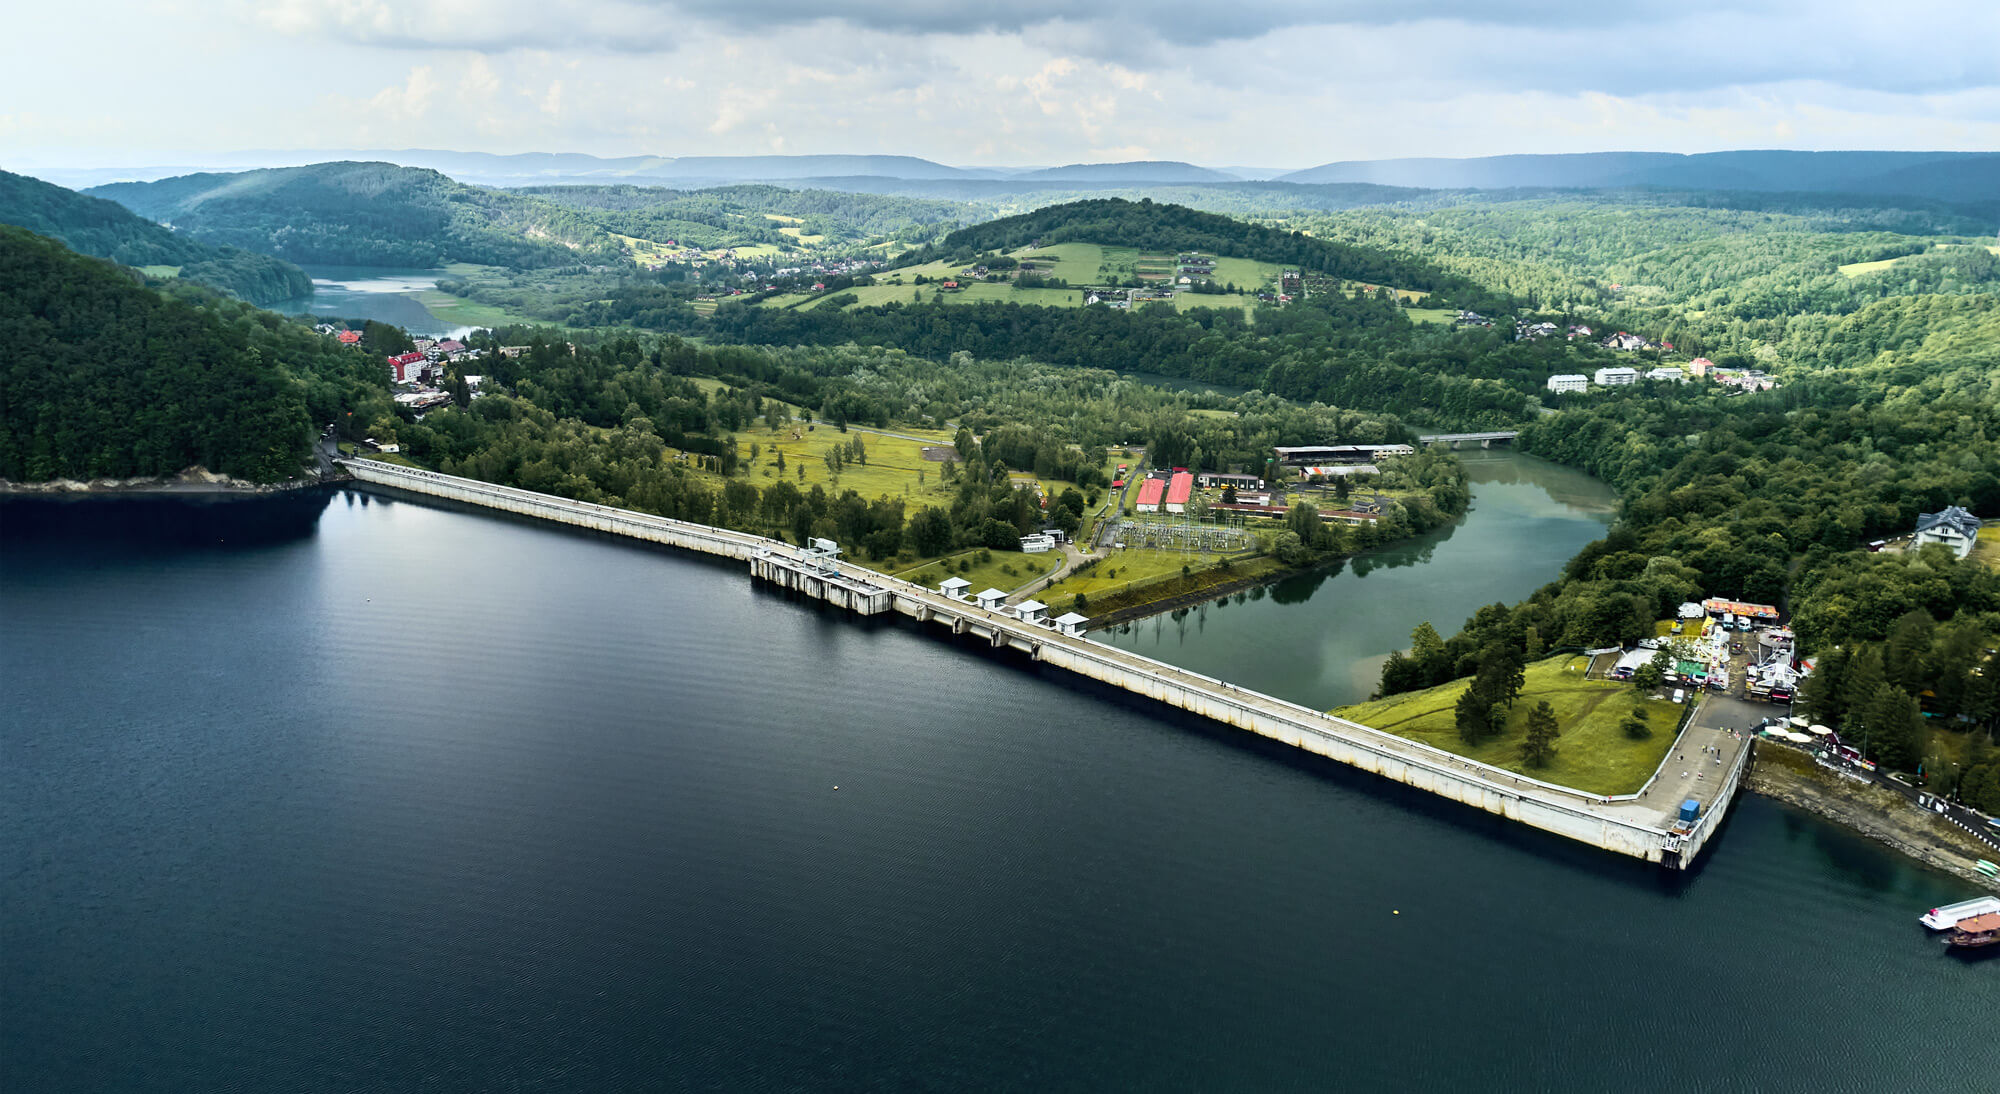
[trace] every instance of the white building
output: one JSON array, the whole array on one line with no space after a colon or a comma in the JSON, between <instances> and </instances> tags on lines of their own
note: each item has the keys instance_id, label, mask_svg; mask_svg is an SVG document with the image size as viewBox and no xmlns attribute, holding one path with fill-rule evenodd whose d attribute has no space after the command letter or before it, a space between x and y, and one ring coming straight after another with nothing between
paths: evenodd
<instances>
[{"instance_id":1,"label":"white building","mask_svg":"<svg viewBox=\"0 0 2000 1094\"><path fill-rule=\"evenodd\" d=\"M1937 542L1954 551L1958 558L1969 556L1976 542L1983 522L1961 506L1950 506L1939 512L1920 515L1916 525L1914 547Z\"/></svg>"},{"instance_id":2,"label":"white building","mask_svg":"<svg viewBox=\"0 0 2000 1094\"><path fill-rule=\"evenodd\" d=\"M979 607L989 610L997 611L1001 609L1004 604L1007 594L997 589L990 588L976 595L976 601Z\"/></svg>"},{"instance_id":3,"label":"white building","mask_svg":"<svg viewBox=\"0 0 2000 1094\"><path fill-rule=\"evenodd\" d=\"M1600 386L1618 386L1635 384L1639 376L1638 370L1623 366L1600 368L1595 374L1595 383Z\"/></svg>"},{"instance_id":4,"label":"white building","mask_svg":"<svg viewBox=\"0 0 2000 1094\"><path fill-rule=\"evenodd\" d=\"M1055 544L1055 540L1053 536L1043 533L1038 533L1020 537L1021 549L1024 553L1045 553L1051 550Z\"/></svg>"},{"instance_id":5,"label":"white building","mask_svg":"<svg viewBox=\"0 0 2000 1094\"><path fill-rule=\"evenodd\" d=\"M966 601L971 582L961 577L951 577L940 583L939 590L946 596L952 599L960 601Z\"/></svg>"},{"instance_id":6,"label":"white building","mask_svg":"<svg viewBox=\"0 0 2000 1094\"><path fill-rule=\"evenodd\" d=\"M1016 609L1017 618L1024 622L1029 623L1043 624L1047 622L1047 606L1037 601L1030 599L1019 604Z\"/></svg>"},{"instance_id":7,"label":"white building","mask_svg":"<svg viewBox=\"0 0 2000 1094\"><path fill-rule=\"evenodd\" d=\"M1664 380L1678 383L1685 382L1687 377L1683 369L1677 366L1665 366L1652 369L1646 373L1646 378L1650 380Z\"/></svg>"},{"instance_id":8,"label":"white building","mask_svg":"<svg viewBox=\"0 0 2000 1094\"><path fill-rule=\"evenodd\" d=\"M1588 379L1582 374L1560 374L1548 377L1546 387L1552 393L1560 394L1569 393L1580 393L1586 391L1588 386Z\"/></svg>"},{"instance_id":9,"label":"white building","mask_svg":"<svg viewBox=\"0 0 2000 1094\"><path fill-rule=\"evenodd\" d=\"M1054 624L1060 633L1074 637L1082 637L1084 630L1084 626L1088 621L1088 617L1073 611L1054 619Z\"/></svg>"}]
</instances>

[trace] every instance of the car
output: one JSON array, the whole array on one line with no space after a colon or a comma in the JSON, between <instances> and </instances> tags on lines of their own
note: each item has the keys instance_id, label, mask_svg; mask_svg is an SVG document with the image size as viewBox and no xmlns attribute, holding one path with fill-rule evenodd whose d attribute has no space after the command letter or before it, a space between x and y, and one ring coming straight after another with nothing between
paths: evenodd
<instances>
[{"instance_id":1,"label":"car","mask_svg":"<svg viewBox=\"0 0 2000 1094\"><path fill-rule=\"evenodd\" d=\"M1685 701L1685 689L1676 688L1672 696L1672 701L1677 704Z\"/></svg>"}]
</instances>

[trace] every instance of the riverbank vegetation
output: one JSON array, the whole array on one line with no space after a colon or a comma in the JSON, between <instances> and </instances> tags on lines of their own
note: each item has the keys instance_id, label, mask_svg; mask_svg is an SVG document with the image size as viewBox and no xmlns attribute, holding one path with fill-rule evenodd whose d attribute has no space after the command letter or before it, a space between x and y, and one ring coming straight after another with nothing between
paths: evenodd
<instances>
[{"instance_id":1,"label":"riverbank vegetation","mask_svg":"<svg viewBox=\"0 0 2000 1094\"><path fill-rule=\"evenodd\" d=\"M1655 772L1671 746L1683 706L1661 701L1632 702L1633 690L1628 684L1586 678L1588 656L1563 655L1524 664L1516 700L1499 707L1487 730L1468 739L1461 726L1461 707L1476 682L1469 678L1333 710L1332 714L1386 732L1414 739L1473 760L1593 794L1635 794ZM1548 756L1539 764L1533 724L1544 702L1553 714L1556 730ZM1647 729L1645 736L1635 736L1626 726L1636 713Z\"/></svg>"}]
</instances>

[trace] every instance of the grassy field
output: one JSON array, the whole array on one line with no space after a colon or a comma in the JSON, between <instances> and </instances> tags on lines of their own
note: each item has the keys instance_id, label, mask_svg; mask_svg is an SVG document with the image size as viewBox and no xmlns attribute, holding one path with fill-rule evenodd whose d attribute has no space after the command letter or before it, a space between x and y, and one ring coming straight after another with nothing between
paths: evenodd
<instances>
[{"instance_id":1,"label":"grassy field","mask_svg":"<svg viewBox=\"0 0 2000 1094\"><path fill-rule=\"evenodd\" d=\"M419 301L438 319L456 325L490 328L511 325L530 325L561 326L552 322L534 319L510 312L503 308L452 295L433 288L418 293Z\"/></svg>"},{"instance_id":2,"label":"grassy field","mask_svg":"<svg viewBox=\"0 0 2000 1094\"><path fill-rule=\"evenodd\" d=\"M2000 569L2000 522L1989 522L1981 527L1970 558L1992 568Z\"/></svg>"},{"instance_id":3,"label":"grassy field","mask_svg":"<svg viewBox=\"0 0 2000 1094\"><path fill-rule=\"evenodd\" d=\"M1471 681L1465 678L1442 686L1334 710L1337 716L1438 747L1466 757L1546 781L1594 793L1623 794L1636 792L1652 775L1669 749L1683 705L1649 699L1644 705L1654 735L1645 741L1632 741L1618 727L1630 708L1631 685L1583 679L1588 657L1566 656L1538 661L1527 667L1525 688L1510 713L1505 733L1476 747L1467 747L1455 729L1454 705ZM1547 700L1556 711L1561 728L1556 757L1547 768L1531 769L1522 762L1521 747L1528 713L1540 700Z\"/></svg>"},{"instance_id":4,"label":"grassy field","mask_svg":"<svg viewBox=\"0 0 2000 1094\"><path fill-rule=\"evenodd\" d=\"M170 265L148 265L137 267L143 274L149 277L164 279L177 278L181 267Z\"/></svg>"},{"instance_id":5,"label":"grassy field","mask_svg":"<svg viewBox=\"0 0 2000 1094\"><path fill-rule=\"evenodd\" d=\"M950 576L961 577L971 582L971 595L993 587L1009 594L1061 563L1061 556L1054 553L1031 555L1016 551L985 550L986 562L977 561L982 551L976 549L956 552L941 559L926 560L896 571L894 575L936 589L939 582ZM894 567L874 567L878 569L890 569Z\"/></svg>"},{"instance_id":6,"label":"grassy field","mask_svg":"<svg viewBox=\"0 0 2000 1094\"><path fill-rule=\"evenodd\" d=\"M1048 247L1029 249L1013 253L1020 258L1055 258L1056 264L1046 275L1062 279L1073 285L1084 285L1096 280L1103 258L1103 248L1095 244L1085 243L1065 243Z\"/></svg>"},{"instance_id":7,"label":"grassy field","mask_svg":"<svg viewBox=\"0 0 2000 1094\"><path fill-rule=\"evenodd\" d=\"M1424 308L1412 307L1404 309L1404 313L1415 322L1419 323L1440 324L1445 324L1453 321L1455 314L1454 310L1442 308Z\"/></svg>"},{"instance_id":8,"label":"grassy field","mask_svg":"<svg viewBox=\"0 0 2000 1094\"><path fill-rule=\"evenodd\" d=\"M1251 293L1276 283L1281 268L1276 264L1235 257L1216 258L1213 279L1222 284L1233 284Z\"/></svg>"},{"instance_id":9,"label":"grassy field","mask_svg":"<svg viewBox=\"0 0 2000 1094\"><path fill-rule=\"evenodd\" d=\"M1242 294L1225 294L1217 295L1188 293L1184 292L1175 294L1173 302L1176 310L1182 312L1199 308L1228 309L1241 309L1247 312L1253 311L1258 303L1254 296Z\"/></svg>"},{"instance_id":10,"label":"grassy field","mask_svg":"<svg viewBox=\"0 0 2000 1094\"><path fill-rule=\"evenodd\" d=\"M1895 264L1900 259L1887 259L1875 261L1854 263L1841 265L1837 268L1839 273L1848 277L1854 277L1886 269Z\"/></svg>"}]
</instances>

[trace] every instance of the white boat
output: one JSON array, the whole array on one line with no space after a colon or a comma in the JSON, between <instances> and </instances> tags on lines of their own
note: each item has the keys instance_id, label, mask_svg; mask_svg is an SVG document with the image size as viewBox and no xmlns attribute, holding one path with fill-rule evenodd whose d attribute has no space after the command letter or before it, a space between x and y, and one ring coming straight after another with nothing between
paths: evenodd
<instances>
[{"instance_id":1,"label":"white boat","mask_svg":"<svg viewBox=\"0 0 2000 1094\"><path fill-rule=\"evenodd\" d=\"M1953 928L1959 921L1979 915L2000 912L2000 897L1986 896L1954 904L1932 909L1920 918L1925 926L1935 930L1945 930Z\"/></svg>"}]
</instances>

